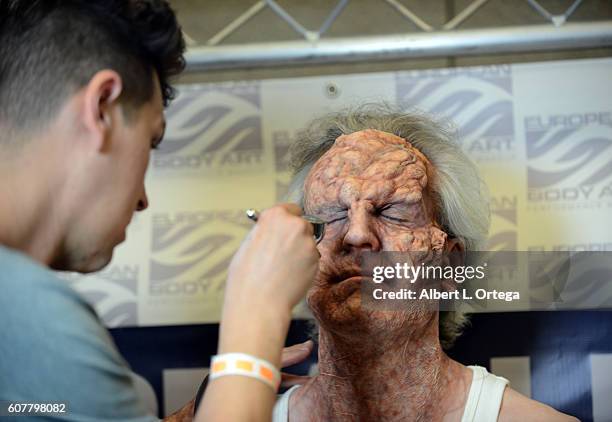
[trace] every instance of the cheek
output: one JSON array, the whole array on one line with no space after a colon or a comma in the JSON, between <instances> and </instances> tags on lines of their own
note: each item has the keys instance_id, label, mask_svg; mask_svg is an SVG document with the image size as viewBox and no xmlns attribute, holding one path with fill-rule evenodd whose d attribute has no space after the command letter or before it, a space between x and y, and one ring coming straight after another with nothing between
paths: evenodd
<instances>
[{"instance_id":1,"label":"cheek","mask_svg":"<svg viewBox=\"0 0 612 422\"><path fill-rule=\"evenodd\" d=\"M321 305L321 303L326 302L326 298L329 294L329 286L326 281L327 280L327 276L320 272L316 277L314 282L307 292L306 297L306 301L311 310L315 311L319 309Z\"/></svg>"},{"instance_id":2,"label":"cheek","mask_svg":"<svg viewBox=\"0 0 612 422\"><path fill-rule=\"evenodd\" d=\"M378 231L383 251L398 251L400 252L412 250L415 236L414 230L407 229L396 225L392 226L382 223L378 225Z\"/></svg>"},{"instance_id":3,"label":"cheek","mask_svg":"<svg viewBox=\"0 0 612 422\"><path fill-rule=\"evenodd\" d=\"M318 250L321 256L319 262L318 271L315 277L314 285L324 284L324 281L328 279L334 267L334 249L330 248L328 244L324 244L323 240L318 246Z\"/></svg>"},{"instance_id":4,"label":"cheek","mask_svg":"<svg viewBox=\"0 0 612 422\"><path fill-rule=\"evenodd\" d=\"M396 227L392 228L383 226L380 231L383 243L383 249L397 251L419 251L440 250L444 247L446 236L444 232L433 226L428 226L415 229L400 228Z\"/></svg>"},{"instance_id":5,"label":"cheek","mask_svg":"<svg viewBox=\"0 0 612 422\"><path fill-rule=\"evenodd\" d=\"M443 250L446 243L447 237L447 233L440 229L432 226L430 229L431 238L432 250Z\"/></svg>"},{"instance_id":6,"label":"cheek","mask_svg":"<svg viewBox=\"0 0 612 422\"><path fill-rule=\"evenodd\" d=\"M319 243L317 247L322 257L328 256L331 253L340 249L341 247L343 238L345 234L344 223L339 221L325 225L325 231L323 239Z\"/></svg>"},{"instance_id":7,"label":"cheek","mask_svg":"<svg viewBox=\"0 0 612 422\"><path fill-rule=\"evenodd\" d=\"M143 184L147 169L149 164L151 152L149 147L145 148L143 147L138 149L138 151L134 151L134 154L132 162L133 167L130 170L132 171L134 179L134 183L139 186Z\"/></svg>"},{"instance_id":8,"label":"cheek","mask_svg":"<svg viewBox=\"0 0 612 422\"><path fill-rule=\"evenodd\" d=\"M320 295L320 288L315 285L308 290L306 296L306 302L308 306L312 309L312 308L316 308L317 302L318 304L317 296Z\"/></svg>"},{"instance_id":9,"label":"cheek","mask_svg":"<svg viewBox=\"0 0 612 422\"><path fill-rule=\"evenodd\" d=\"M397 225L391 225L384 222L379 222L377 231L381 242L383 251L393 251L404 252L418 249L421 243L421 229L411 229Z\"/></svg>"},{"instance_id":10,"label":"cheek","mask_svg":"<svg viewBox=\"0 0 612 422\"><path fill-rule=\"evenodd\" d=\"M150 145L147 144L138 151L136 158L138 163L138 167L140 170L143 175L145 173L149 163L151 155L151 150Z\"/></svg>"}]
</instances>

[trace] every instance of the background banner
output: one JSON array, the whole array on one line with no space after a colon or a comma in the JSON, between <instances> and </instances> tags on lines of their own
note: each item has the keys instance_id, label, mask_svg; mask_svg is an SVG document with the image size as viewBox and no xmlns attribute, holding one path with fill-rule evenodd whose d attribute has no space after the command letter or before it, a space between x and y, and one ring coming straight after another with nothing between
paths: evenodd
<instances>
[{"instance_id":1,"label":"background banner","mask_svg":"<svg viewBox=\"0 0 612 422\"><path fill-rule=\"evenodd\" d=\"M496 251L612 251L612 58L584 60L328 76L179 86L177 98L167 110L168 129L159 150L153 153L147 179L150 208L136 217L128 229L127 241L117 249L111 265L101 273L88 276L64 275L95 307L113 333L122 351L136 370L151 383L166 414L176 404L165 394L163 373L182 367L202 371L214 349L228 263L252 224L243 213L248 208L264 209L284 199L289 181L288 148L297 133L311 118L349 106L384 101L407 110L416 108L453 121L463 150L476 162L490 190L492 223L487 249ZM609 312L572 311L524 313L514 312L477 315L473 325L451 353L464 364L481 364L508 378L526 394L586 420L612 421L609 398L612 394L612 319ZM293 324L292 340L306 338L306 324ZM168 352L159 342L176 341L185 348ZM295 318L306 318L308 310L303 306L296 308ZM146 358L142 356L166 350L163 355ZM509 330L505 337L492 329ZM198 383L201 372L190 381Z\"/></svg>"}]
</instances>

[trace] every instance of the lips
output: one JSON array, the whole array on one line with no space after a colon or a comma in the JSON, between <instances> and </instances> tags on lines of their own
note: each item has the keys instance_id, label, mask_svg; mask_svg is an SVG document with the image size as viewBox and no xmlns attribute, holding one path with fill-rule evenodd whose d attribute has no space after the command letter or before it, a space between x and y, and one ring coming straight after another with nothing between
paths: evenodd
<instances>
[{"instance_id":1,"label":"lips","mask_svg":"<svg viewBox=\"0 0 612 422\"><path fill-rule=\"evenodd\" d=\"M346 271L334 274L332 274L328 280L329 284L337 284L345 281L352 278L357 277L362 277L362 273L359 271L352 270L350 271Z\"/></svg>"},{"instance_id":2,"label":"lips","mask_svg":"<svg viewBox=\"0 0 612 422\"><path fill-rule=\"evenodd\" d=\"M355 292L359 292L361 288L363 282L367 282L372 279L359 274L347 276L331 285L331 290L338 299L343 298L341 299L347 298L354 294Z\"/></svg>"},{"instance_id":3,"label":"lips","mask_svg":"<svg viewBox=\"0 0 612 422\"><path fill-rule=\"evenodd\" d=\"M360 289L362 278L363 277L357 276L346 279L332 286L331 290L336 297L340 298L346 298L350 296Z\"/></svg>"}]
</instances>

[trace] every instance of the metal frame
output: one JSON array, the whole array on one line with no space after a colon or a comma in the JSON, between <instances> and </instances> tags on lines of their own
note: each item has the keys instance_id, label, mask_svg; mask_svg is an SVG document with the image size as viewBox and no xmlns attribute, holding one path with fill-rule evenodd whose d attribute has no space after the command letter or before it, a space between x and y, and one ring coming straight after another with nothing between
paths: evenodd
<instances>
[{"instance_id":1,"label":"metal frame","mask_svg":"<svg viewBox=\"0 0 612 422\"><path fill-rule=\"evenodd\" d=\"M437 57L582 48L612 47L612 21L584 23L565 23L583 0L577 0L561 15L553 15L535 0L524 0L553 24L470 30L456 30L464 21L478 11L489 0L475 0L437 30L422 19L398 0L382 0L402 16L418 27L423 33L409 33L397 35L322 39L324 35L345 8L349 0L340 0L317 31L307 29L274 0L259 0L206 42L206 46L198 46L191 43L186 56L188 72L237 68L284 66L295 64L314 64L338 62L425 57ZM267 43L254 43L235 45L220 45L222 41L265 8L270 9L304 39L303 41L283 41Z\"/></svg>"}]
</instances>

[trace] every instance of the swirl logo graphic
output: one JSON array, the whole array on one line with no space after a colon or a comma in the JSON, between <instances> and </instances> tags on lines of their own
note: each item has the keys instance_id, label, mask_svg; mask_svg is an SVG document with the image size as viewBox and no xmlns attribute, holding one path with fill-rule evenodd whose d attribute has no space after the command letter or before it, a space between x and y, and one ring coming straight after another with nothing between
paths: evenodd
<instances>
[{"instance_id":1,"label":"swirl logo graphic","mask_svg":"<svg viewBox=\"0 0 612 422\"><path fill-rule=\"evenodd\" d=\"M111 328L138 325L137 296L139 269L139 265L121 265L111 264L108 268L99 273L85 276L74 273L65 273L60 276L67 279L72 285L96 310L101 319L107 327Z\"/></svg>"},{"instance_id":2,"label":"swirl logo graphic","mask_svg":"<svg viewBox=\"0 0 612 422\"><path fill-rule=\"evenodd\" d=\"M448 70L403 72L396 75L397 98L400 105L406 109L417 108L452 121L458 128L459 136L465 151L479 158L507 158L508 153L514 153L514 140L511 67L484 67Z\"/></svg>"},{"instance_id":3,"label":"swirl logo graphic","mask_svg":"<svg viewBox=\"0 0 612 422\"><path fill-rule=\"evenodd\" d=\"M152 258L150 262L150 295L187 296L222 292L227 269L233 256L251 225L244 216L244 210L226 212L161 214L154 217L152 248Z\"/></svg>"},{"instance_id":4,"label":"swirl logo graphic","mask_svg":"<svg viewBox=\"0 0 612 422\"><path fill-rule=\"evenodd\" d=\"M179 94L167 111L168 125L165 138L153 159L153 167L156 171L173 170L193 170L244 167L260 164L263 153L263 146L261 130L261 114L258 84L250 84L243 86L198 86L194 88L185 88Z\"/></svg>"},{"instance_id":5,"label":"swirl logo graphic","mask_svg":"<svg viewBox=\"0 0 612 422\"><path fill-rule=\"evenodd\" d=\"M287 197L291 176L289 160L290 162L290 156L289 152L293 139L287 130L273 132L272 137L274 146L276 175L276 197L278 201L285 201Z\"/></svg>"},{"instance_id":6,"label":"swirl logo graphic","mask_svg":"<svg viewBox=\"0 0 612 422\"><path fill-rule=\"evenodd\" d=\"M609 308L612 304L612 267L611 252L597 251L579 252L558 251L548 252L530 253L529 266L531 288L536 297L552 297L556 300L554 305L556 309L588 309Z\"/></svg>"},{"instance_id":7,"label":"swirl logo graphic","mask_svg":"<svg viewBox=\"0 0 612 422\"><path fill-rule=\"evenodd\" d=\"M290 167L289 162L290 156L289 152L293 139L288 131L283 130L273 132L272 136L274 145L275 153L275 164L277 172L286 172L290 171Z\"/></svg>"},{"instance_id":8,"label":"swirl logo graphic","mask_svg":"<svg viewBox=\"0 0 612 422\"><path fill-rule=\"evenodd\" d=\"M604 125L594 125L575 128L559 126L553 127L543 130L526 131L528 167L528 186L532 189L541 189L558 186L587 186L609 181L612 175L612 128Z\"/></svg>"},{"instance_id":9,"label":"swirl logo graphic","mask_svg":"<svg viewBox=\"0 0 612 422\"><path fill-rule=\"evenodd\" d=\"M492 232L487 242L486 251L517 251L517 197L491 197L491 203L492 225Z\"/></svg>"}]
</instances>

